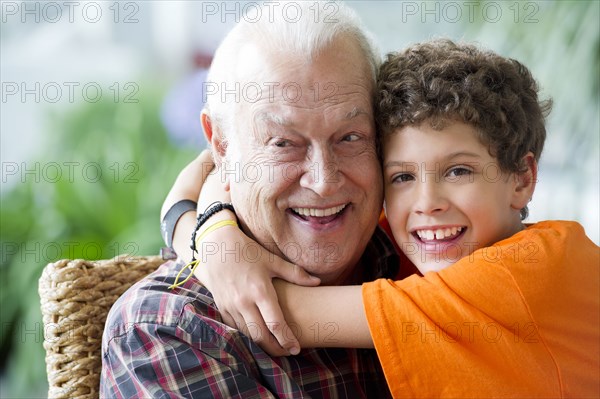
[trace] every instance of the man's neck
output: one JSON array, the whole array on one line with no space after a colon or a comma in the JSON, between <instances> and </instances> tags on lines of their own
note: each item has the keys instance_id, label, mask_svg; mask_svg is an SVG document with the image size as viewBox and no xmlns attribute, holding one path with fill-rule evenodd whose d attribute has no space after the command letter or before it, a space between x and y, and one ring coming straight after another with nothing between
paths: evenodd
<instances>
[{"instance_id":1,"label":"man's neck","mask_svg":"<svg viewBox=\"0 0 600 399\"><path fill-rule=\"evenodd\" d=\"M321 285L325 286L329 286L354 285L362 284L362 275L363 267L360 262L356 262L353 266L345 267L338 276L332 278L326 279L328 278L322 279Z\"/></svg>"}]
</instances>

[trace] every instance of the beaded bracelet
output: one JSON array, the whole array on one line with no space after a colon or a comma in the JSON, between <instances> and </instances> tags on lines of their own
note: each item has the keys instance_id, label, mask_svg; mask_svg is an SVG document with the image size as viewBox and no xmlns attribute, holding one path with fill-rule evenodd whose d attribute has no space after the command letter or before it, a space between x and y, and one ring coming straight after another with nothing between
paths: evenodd
<instances>
[{"instance_id":1,"label":"beaded bracelet","mask_svg":"<svg viewBox=\"0 0 600 399\"><path fill-rule=\"evenodd\" d=\"M192 261L195 261L195 253L197 253L196 242L196 235L201 226L211 217L217 213L221 211L226 209L232 211L236 217L236 224L239 225L239 220L232 204L230 203L224 203L217 201L209 205L204 213L198 215L197 220L196 226L192 234L190 247L192 250Z\"/></svg>"}]
</instances>

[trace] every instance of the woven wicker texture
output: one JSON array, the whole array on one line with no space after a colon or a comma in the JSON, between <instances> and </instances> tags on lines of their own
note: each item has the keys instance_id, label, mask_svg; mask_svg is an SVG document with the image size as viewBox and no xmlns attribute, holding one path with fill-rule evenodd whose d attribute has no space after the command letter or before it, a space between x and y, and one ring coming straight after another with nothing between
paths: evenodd
<instances>
[{"instance_id":1,"label":"woven wicker texture","mask_svg":"<svg viewBox=\"0 0 600 399\"><path fill-rule=\"evenodd\" d=\"M39 291L43 318L45 339L43 344L46 351L46 364L49 387L48 398L78 398L85 399L98 398L101 367L101 341L104 326L108 312L116 299L133 284L159 267L165 261L158 256L146 257L119 256L109 260L98 261L76 260L61 260L46 266L39 281Z\"/></svg>"}]
</instances>

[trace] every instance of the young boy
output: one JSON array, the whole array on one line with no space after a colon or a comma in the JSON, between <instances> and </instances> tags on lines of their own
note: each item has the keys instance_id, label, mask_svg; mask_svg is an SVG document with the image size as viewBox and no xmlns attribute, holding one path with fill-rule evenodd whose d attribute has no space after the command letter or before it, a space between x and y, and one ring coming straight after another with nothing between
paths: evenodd
<instances>
[{"instance_id":1,"label":"young boy","mask_svg":"<svg viewBox=\"0 0 600 399\"><path fill-rule=\"evenodd\" d=\"M575 222L549 221L526 226L522 224L537 181L537 165L545 139L544 117L550 110L549 102L538 101L538 88L527 68L517 62L468 45L457 45L445 39L415 45L400 53L390 54L380 70L376 120L383 137L383 165L386 215L396 242L422 275L413 275L400 281L380 280L360 286L303 287L276 280L275 286L285 318L303 347L376 347L393 397L600 397L600 248L587 238L582 227Z\"/></svg>"},{"instance_id":2,"label":"young boy","mask_svg":"<svg viewBox=\"0 0 600 399\"><path fill-rule=\"evenodd\" d=\"M371 347L375 345L393 397L599 397L600 330L599 249L576 222L548 221L526 226L522 223L535 188L538 162L545 139L544 118L550 103L538 101L536 84L526 67L517 62L471 46L441 40L415 45L401 53L389 55L380 72L377 122L383 133L383 163L386 215L397 243L422 274L398 281L380 280L362 285L362 302L358 287L300 287L277 281L277 292L288 323L297 325L304 334L298 337L303 346ZM322 334L311 334L320 327Z\"/></svg>"}]
</instances>

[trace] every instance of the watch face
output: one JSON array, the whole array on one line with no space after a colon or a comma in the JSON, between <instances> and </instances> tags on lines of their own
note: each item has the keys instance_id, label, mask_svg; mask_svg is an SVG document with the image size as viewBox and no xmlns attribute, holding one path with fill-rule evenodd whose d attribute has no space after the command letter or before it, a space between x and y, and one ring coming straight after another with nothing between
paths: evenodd
<instances>
[{"instance_id":1,"label":"watch face","mask_svg":"<svg viewBox=\"0 0 600 399\"><path fill-rule=\"evenodd\" d=\"M164 220L163 220L160 225L161 234L163 238L163 239L168 245L167 240L166 222L165 220Z\"/></svg>"}]
</instances>

